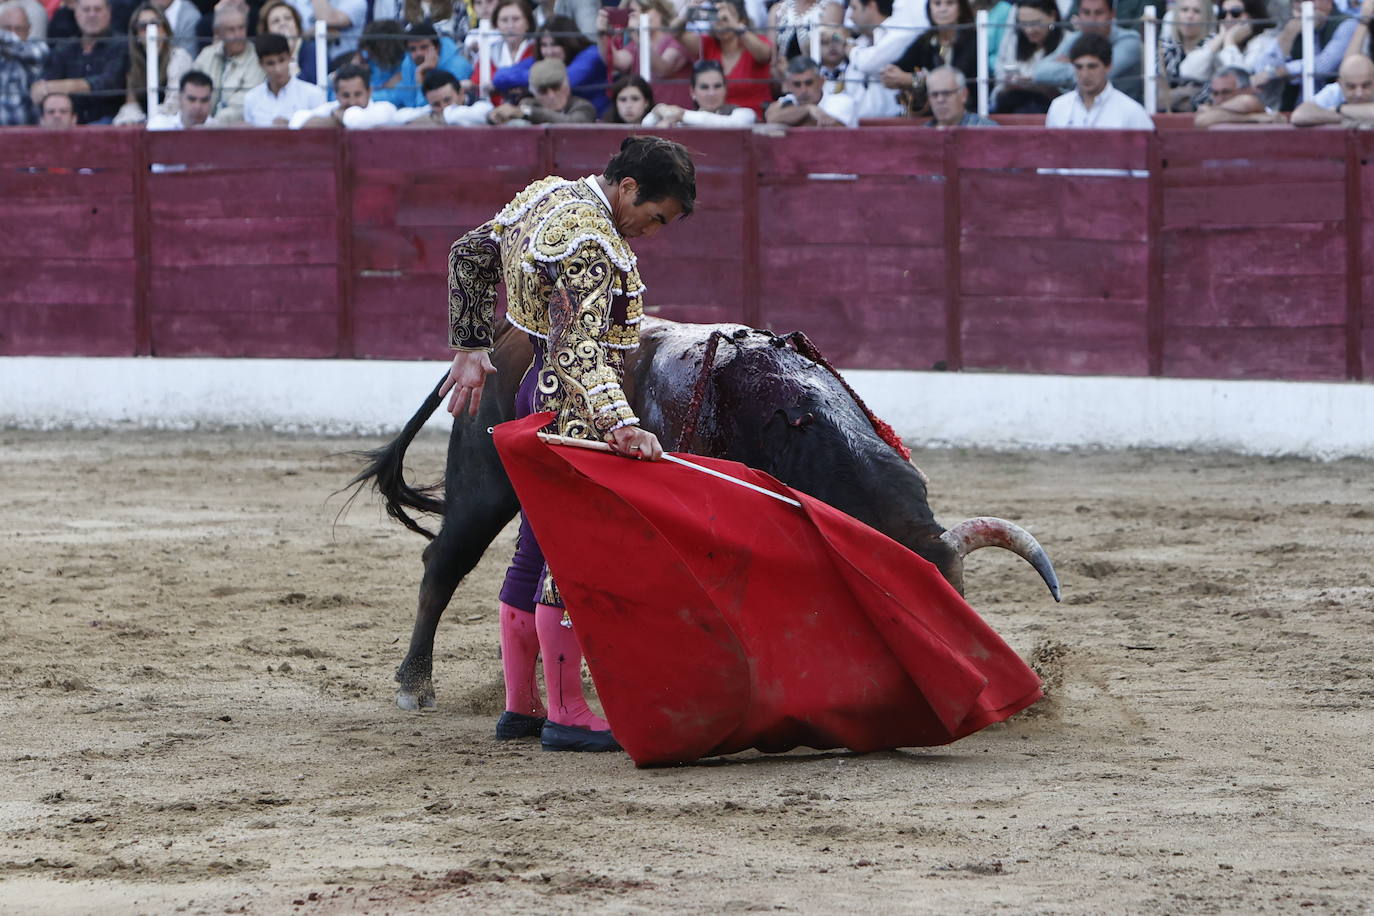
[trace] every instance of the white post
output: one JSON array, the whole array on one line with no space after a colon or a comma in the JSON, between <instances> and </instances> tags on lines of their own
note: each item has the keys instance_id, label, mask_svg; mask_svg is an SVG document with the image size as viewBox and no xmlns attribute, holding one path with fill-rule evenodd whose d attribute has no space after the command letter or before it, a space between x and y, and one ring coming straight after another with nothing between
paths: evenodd
<instances>
[{"instance_id":1,"label":"white post","mask_svg":"<svg viewBox=\"0 0 1374 916\"><path fill-rule=\"evenodd\" d=\"M822 54L822 33L823 27L818 23L810 27L809 36L809 55L813 61L819 65Z\"/></svg>"},{"instance_id":2,"label":"white post","mask_svg":"<svg viewBox=\"0 0 1374 916\"><path fill-rule=\"evenodd\" d=\"M150 22L145 29L146 115L150 120L159 107L160 68L158 54L159 27L156 22Z\"/></svg>"},{"instance_id":3,"label":"white post","mask_svg":"<svg viewBox=\"0 0 1374 916\"><path fill-rule=\"evenodd\" d=\"M327 23L321 19L316 19L314 23L314 29L316 76L316 85L328 91L328 59L327 36Z\"/></svg>"},{"instance_id":4,"label":"white post","mask_svg":"<svg viewBox=\"0 0 1374 916\"><path fill-rule=\"evenodd\" d=\"M1301 29L1304 52L1302 62L1302 90L1301 97L1302 101L1310 101L1315 91L1315 39L1314 10L1312 0L1304 0L1301 7Z\"/></svg>"},{"instance_id":5,"label":"white post","mask_svg":"<svg viewBox=\"0 0 1374 916\"><path fill-rule=\"evenodd\" d=\"M1144 68L1143 73L1144 85L1143 90L1144 106L1147 113L1153 115L1158 109L1158 54L1159 50L1157 33L1158 23L1155 6L1149 5L1144 8L1143 18L1144 26Z\"/></svg>"},{"instance_id":6,"label":"white post","mask_svg":"<svg viewBox=\"0 0 1374 916\"><path fill-rule=\"evenodd\" d=\"M651 63L651 46L652 38L648 17L642 13L638 16L638 32L637 36L638 52L638 67L640 77L647 82L652 82Z\"/></svg>"},{"instance_id":7,"label":"white post","mask_svg":"<svg viewBox=\"0 0 1374 916\"><path fill-rule=\"evenodd\" d=\"M979 9L975 16L977 71L977 110L980 115L986 117L989 109L989 85L988 48L988 13L986 9ZM1005 41L1009 38L1004 35L1001 40Z\"/></svg>"},{"instance_id":8,"label":"white post","mask_svg":"<svg viewBox=\"0 0 1374 916\"><path fill-rule=\"evenodd\" d=\"M479 74L480 94L482 98L488 98L491 93L492 64L491 49L491 42L493 35L490 19L482 19L479 24Z\"/></svg>"}]
</instances>

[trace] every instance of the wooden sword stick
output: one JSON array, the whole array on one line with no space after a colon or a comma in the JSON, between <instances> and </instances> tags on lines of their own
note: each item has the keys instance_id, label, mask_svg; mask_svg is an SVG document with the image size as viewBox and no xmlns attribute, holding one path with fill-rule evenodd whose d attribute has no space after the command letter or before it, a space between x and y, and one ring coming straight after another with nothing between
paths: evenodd
<instances>
[{"instance_id":1,"label":"wooden sword stick","mask_svg":"<svg viewBox=\"0 0 1374 916\"><path fill-rule=\"evenodd\" d=\"M671 455L665 452L662 459L757 492L801 509L801 502L726 474ZM611 446L605 443L538 432L539 439L549 444L580 448L613 453Z\"/></svg>"}]
</instances>

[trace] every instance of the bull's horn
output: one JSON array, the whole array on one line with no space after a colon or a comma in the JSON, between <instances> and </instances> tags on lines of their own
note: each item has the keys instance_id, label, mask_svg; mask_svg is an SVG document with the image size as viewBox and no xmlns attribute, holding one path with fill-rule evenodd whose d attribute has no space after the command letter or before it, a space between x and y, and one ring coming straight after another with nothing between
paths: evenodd
<instances>
[{"instance_id":1,"label":"bull's horn","mask_svg":"<svg viewBox=\"0 0 1374 916\"><path fill-rule=\"evenodd\" d=\"M1056 602L1061 601L1060 584L1049 557L1033 535L1014 523L996 517L977 517L964 521L941 534L941 539L955 550L961 558L978 549L991 546L1001 547L1017 554L1033 566L1049 589Z\"/></svg>"}]
</instances>

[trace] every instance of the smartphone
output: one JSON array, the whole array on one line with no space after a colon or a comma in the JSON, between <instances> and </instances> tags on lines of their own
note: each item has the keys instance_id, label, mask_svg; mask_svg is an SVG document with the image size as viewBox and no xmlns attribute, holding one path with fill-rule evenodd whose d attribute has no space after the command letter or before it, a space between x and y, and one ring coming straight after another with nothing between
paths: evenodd
<instances>
[{"instance_id":1,"label":"smartphone","mask_svg":"<svg viewBox=\"0 0 1374 916\"><path fill-rule=\"evenodd\" d=\"M623 29L628 27L631 8L607 8L608 20L609 24L612 28Z\"/></svg>"}]
</instances>

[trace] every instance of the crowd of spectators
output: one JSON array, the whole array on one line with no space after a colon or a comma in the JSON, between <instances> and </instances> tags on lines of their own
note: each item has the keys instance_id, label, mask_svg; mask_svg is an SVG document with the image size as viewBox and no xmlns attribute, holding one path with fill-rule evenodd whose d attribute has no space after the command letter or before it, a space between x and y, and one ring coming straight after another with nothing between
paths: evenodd
<instances>
[{"instance_id":1,"label":"crowd of spectators","mask_svg":"<svg viewBox=\"0 0 1374 916\"><path fill-rule=\"evenodd\" d=\"M494 126L602 122L664 126L856 127L863 120L909 118L933 127L995 126L997 116L1043 114L1047 126L1149 128L1143 62L1148 52L1158 61L1156 96L1160 112L1192 112L1198 126L1290 120L1297 126L1374 124L1374 64L1368 56L1374 0L1315 0L1314 46L1304 47L1298 0L1159 0L1158 48L1144 48L1141 0L610 0L412 0L0 0L0 125L145 124L148 129L247 126L263 127ZM980 61L974 23L977 11L987 11L991 120L974 113ZM1318 93L1299 105L1304 58L1312 59ZM156 60L149 60L144 37L151 27L158 35ZM324 25L327 47L316 48L315 23Z\"/></svg>"}]
</instances>

